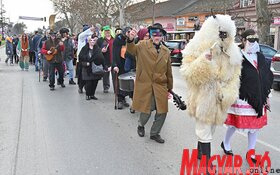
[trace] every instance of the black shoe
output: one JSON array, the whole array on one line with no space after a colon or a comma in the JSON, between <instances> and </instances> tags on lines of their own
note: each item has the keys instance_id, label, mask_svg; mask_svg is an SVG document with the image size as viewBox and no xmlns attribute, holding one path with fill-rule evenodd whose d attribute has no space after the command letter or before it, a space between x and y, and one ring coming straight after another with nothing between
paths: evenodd
<instances>
[{"instance_id":1,"label":"black shoe","mask_svg":"<svg viewBox=\"0 0 280 175\"><path fill-rule=\"evenodd\" d=\"M44 83L46 80L47 82L47 78L43 78Z\"/></svg>"},{"instance_id":2,"label":"black shoe","mask_svg":"<svg viewBox=\"0 0 280 175\"><path fill-rule=\"evenodd\" d=\"M78 92L78 93L82 94L83 93L83 89L80 89L79 87Z\"/></svg>"},{"instance_id":3,"label":"black shoe","mask_svg":"<svg viewBox=\"0 0 280 175\"><path fill-rule=\"evenodd\" d=\"M122 102L118 102L118 109L123 109L123 103Z\"/></svg>"},{"instance_id":4,"label":"black shoe","mask_svg":"<svg viewBox=\"0 0 280 175\"><path fill-rule=\"evenodd\" d=\"M102 92L106 93L110 92L106 89Z\"/></svg>"},{"instance_id":5,"label":"black shoe","mask_svg":"<svg viewBox=\"0 0 280 175\"><path fill-rule=\"evenodd\" d=\"M90 96L90 98L94 100L98 100L98 98L94 96Z\"/></svg>"},{"instance_id":6,"label":"black shoe","mask_svg":"<svg viewBox=\"0 0 280 175\"><path fill-rule=\"evenodd\" d=\"M56 89L54 87L50 87L51 92L52 91Z\"/></svg>"},{"instance_id":7,"label":"black shoe","mask_svg":"<svg viewBox=\"0 0 280 175\"><path fill-rule=\"evenodd\" d=\"M86 96L86 100L91 100L91 97L90 96Z\"/></svg>"},{"instance_id":8,"label":"black shoe","mask_svg":"<svg viewBox=\"0 0 280 175\"><path fill-rule=\"evenodd\" d=\"M163 140L159 134L152 136L150 136L150 139L154 140L159 143L164 143L165 142L164 138Z\"/></svg>"},{"instance_id":9,"label":"black shoe","mask_svg":"<svg viewBox=\"0 0 280 175\"><path fill-rule=\"evenodd\" d=\"M69 82L70 85L76 85L76 81L75 83L73 79L70 79Z\"/></svg>"},{"instance_id":10,"label":"black shoe","mask_svg":"<svg viewBox=\"0 0 280 175\"><path fill-rule=\"evenodd\" d=\"M221 147L226 155L232 155L233 157L233 153L232 150L226 150L224 147L224 143L222 141L221 146Z\"/></svg>"},{"instance_id":11,"label":"black shoe","mask_svg":"<svg viewBox=\"0 0 280 175\"><path fill-rule=\"evenodd\" d=\"M62 84L58 81L57 80L57 85L61 85Z\"/></svg>"},{"instance_id":12,"label":"black shoe","mask_svg":"<svg viewBox=\"0 0 280 175\"><path fill-rule=\"evenodd\" d=\"M134 114L135 112L135 110L131 108L130 109L130 113Z\"/></svg>"},{"instance_id":13,"label":"black shoe","mask_svg":"<svg viewBox=\"0 0 280 175\"><path fill-rule=\"evenodd\" d=\"M145 128L142 126L138 126L137 131L137 132L140 137L144 137L145 133Z\"/></svg>"},{"instance_id":14,"label":"black shoe","mask_svg":"<svg viewBox=\"0 0 280 175\"><path fill-rule=\"evenodd\" d=\"M63 88L67 87L62 83L61 86Z\"/></svg>"}]
</instances>

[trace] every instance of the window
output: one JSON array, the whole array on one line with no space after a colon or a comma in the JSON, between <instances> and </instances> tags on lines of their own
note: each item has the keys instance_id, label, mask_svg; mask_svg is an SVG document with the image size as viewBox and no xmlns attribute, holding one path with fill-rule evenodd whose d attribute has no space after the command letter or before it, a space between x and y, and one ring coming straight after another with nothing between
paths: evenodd
<instances>
[{"instance_id":1,"label":"window","mask_svg":"<svg viewBox=\"0 0 280 175\"><path fill-rule=\"evenodd\" d=\"M177 18L177 26L184 26L185 24L185 18L183 17L181 18Z\"/></svg>"},{"instance_id":2,"label":"window","mask_svg":"<svg viewBox=\"0 0 280 175\"><path fill-rule=\"evenodd\" d=\"M240 0L240 7L242 8L250 6L254 3L254 0Z\"/></svg>"},{"instance_id":3,"label":"window","mask_svg":"<svg viewBox=\"0 0 280 175\"><path fill-rule=\"evenodd\" d=\"M187 19L190 21L194 22L199 18L196 16L191 16Z\"/></svg>"}]
</instances>

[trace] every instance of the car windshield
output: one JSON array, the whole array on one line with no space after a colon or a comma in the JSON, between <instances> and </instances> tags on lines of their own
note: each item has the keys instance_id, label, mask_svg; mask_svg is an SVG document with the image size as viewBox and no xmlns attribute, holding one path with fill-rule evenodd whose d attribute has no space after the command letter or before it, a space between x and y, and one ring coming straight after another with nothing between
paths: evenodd
<instances>
[{"instance_id":1,"label":"car windshield","mask_svg":"<svg viewBox=\"0 0 280 175\"><path fill-rule=\"evenodd\" d=\"M168 41L164 43L166 44L168 48L177 49L179 49L179 42L171 42Z\"/></svg>"},{"instance_id":2,"label":"car windshield","mask_svg":"<svg viewBox=\"0 0 280 175\"><path fill-rule=\"evenodd\" d=\"M275 55L276 53L276 51L271 48L268 47L263 45L260 45L261 49L261 52L265 55L271 57Z\"/></svg>"}]
</instances>

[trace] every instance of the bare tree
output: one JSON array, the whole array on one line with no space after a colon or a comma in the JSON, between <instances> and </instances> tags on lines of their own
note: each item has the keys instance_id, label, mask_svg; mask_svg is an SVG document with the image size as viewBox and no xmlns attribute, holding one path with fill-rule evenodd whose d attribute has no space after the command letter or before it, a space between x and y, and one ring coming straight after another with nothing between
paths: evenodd
<instances>
[{"instance_id":1,"label":"bare tree","mask_svg":"<svg viewBox=\"0 0 280 175\"><path fill-rule=\"evenodd\" d=\"M12 32L16 34L20 34L24 33L25 29L27 29L26 25L23 23L17 23L13 26L12 31Z\"/></svg>"},{"instance_id":2,"label":"bare tree","mask_svg":"<svg viewBox=\"0 0 280 175\"><path fill-rule=\"evenodd\" d=\"M264 44L268 44L269 45L271 43L269 35L270 35L270 27L272 19L272 14L270 10L268 8L268 0L256 0L256 6L257 24L259 38L259 42Z\"/></svg>"}]
</instances>

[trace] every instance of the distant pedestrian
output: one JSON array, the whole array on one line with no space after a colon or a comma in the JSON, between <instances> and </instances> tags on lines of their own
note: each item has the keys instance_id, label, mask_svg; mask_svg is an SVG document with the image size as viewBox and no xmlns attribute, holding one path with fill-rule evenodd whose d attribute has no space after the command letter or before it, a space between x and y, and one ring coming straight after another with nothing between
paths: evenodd
<instances>
[{"instance_id":1,"label":"distant pedestrian","mask_svg":"<svg viewBox=\"0 0 280 175\"><path fill-rule=\"evenodd\" d=\"M43 69L43 81L47 81L47 79L49 76L49 67L50 67L49 63L46 59L45 55L43 54L41 54L42 65ZM46 31L45 34L41 40L39 46L40 50L40 52L42 48L44 43L49 39L49 31Z\"/></svg>"},{"instance_id":2,"label":"distant pedestrian","mask_svg":"<svg viewBox=\"0 0 280 175\"><path fill-rule=\"evenodd\" d=\"M28 70L29 68L29 43L27 34L23 33L18 43L17 49L19 50L20 54L20 58L19 65L22 70Z\"/></svg>"},{"instance_id":3,"label":"distant pedestrian","mask_svg":"<svg viewBox=\"0 0 280 175\"><path fill-rule=\"evenodd\" d=\"M35 71L38 71L39 69L39 62L38 62L40 49L39 47L40 41L42 38L42 36L37 32L39 31L35 31L35 35L33 39L33 47L35 55Z\"/></svg>"},{"instance_id":4,"label":"distant pedestrian","mask_svg":"<svg viewBox=\"0 0 280 175\"><path fill-rule=\"evenodd\" d=\"M12 38L8 36L6 39L6 53L7 57L5 61L6 64L8 64L8 60L10 60L10 65L13 65L13 49Z\"/></svg>"},{"instance_id":5,"label":"distant pedestrian","mask_svg":"<svg viewBox=\"0 0 280 175\"><path fill-rule=\"evenodd\" d=\"M17 52L17 47L19 40L18 36L16 35L15 34L12 41L13 43L13 58L16 64L19 62L19 56Z\"/></svg>"}]
</instances>

